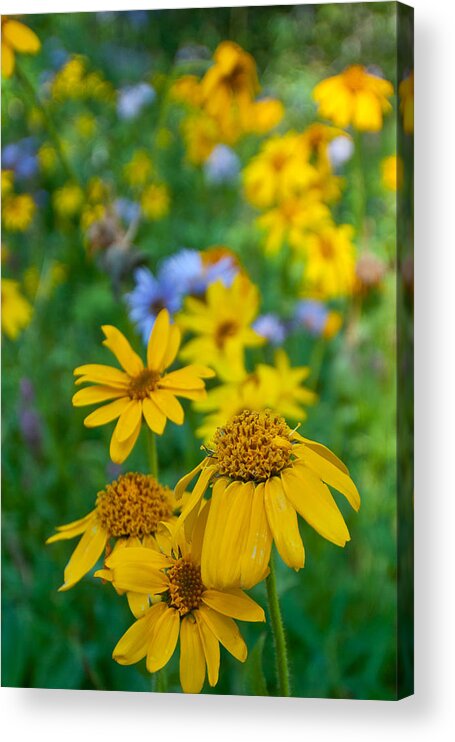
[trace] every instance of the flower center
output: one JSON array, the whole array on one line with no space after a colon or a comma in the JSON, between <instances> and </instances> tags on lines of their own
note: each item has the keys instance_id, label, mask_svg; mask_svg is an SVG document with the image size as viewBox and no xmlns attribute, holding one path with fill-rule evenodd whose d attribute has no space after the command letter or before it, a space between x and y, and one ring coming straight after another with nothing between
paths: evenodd
<instances>
[{"instance_id":1,"label":"flower center","mask_svg":"<svg viewBox=\"0 0 455 742\"><path fill-rule=\"evenodd\" d=\"M262 411L256 411L244 410L241 414L235 415L224 428L219 428L215 435L214 442L215 448L214 457L218 463L218 473L239 481L264 481L278 474L291 463L292 445L290 441L291 431L284 419L268 410Z\"/></svg>"},{"instance_id":2,"label":"flower center","mask_svg":"<svg viewBox=\"0 0 455 742\"><path fill-rule=\"evenodd\" d=\"M222 349L229 338L235 336L238 331L238 323L232 320L228 320L223 322L216 328L215 337L215 343L218 348Z\"/></svg>"},{"instance_id":3,"label":"flower center","mask_svg":"<svg viewBox=\"0 0 455 742\"><path fill-rule=\"evenodd\" d=\"M121 476L110 484L102 491L98 493L96 503L97 516L103 528L108 531L110 535L116 538L130 536L141 537L154 534L157 529L159 522L169 520L173 514L172 493L171 489L160 484L150 475L145 475L138 473L128 473Z\"/></svg>"},{"instance_id":4,"label":"flower center","mask_svg":"<svg viewBox=\"0 0 455 742\"><path fill-rule=\"evenodd\" d=\"M184 616L193 610L199 608L205 588L202 582L200 567L186 560L181 558L167 571L167 576L169 580L169 590L168 605L178 610L181 616Z\"/></svg>"},{"instance_id":5,"label":"flower center","mask_svg":"<svg viewBox=\"0 0 455 742\"><path fill-rule=\"evenodd\" d=\"M154 390L160 377L159 372L148 369L145 369L136 376L131 378L128 390L129 395L131 399L141 400L147 397L149 392Z\"/></svg>"}]
</instances>

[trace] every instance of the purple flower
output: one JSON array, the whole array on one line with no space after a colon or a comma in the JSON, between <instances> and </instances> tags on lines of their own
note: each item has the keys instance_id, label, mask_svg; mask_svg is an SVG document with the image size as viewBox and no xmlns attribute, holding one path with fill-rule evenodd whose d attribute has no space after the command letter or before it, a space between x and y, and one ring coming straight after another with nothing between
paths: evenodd
<instances>
[{"instance_id":1,"label":"purple flower","mask_svg":"<svg viewBox=\"0 0 455 742\"><path fill-rule=\"evenodd\" d=\"M213 264L205 265L201 253L195 250L185 248L166 259L162 266L162 274L168 283L175 286L177 291L183 296L190 295L198 296L204 294L208 286L217 280L221 280L225 286L230 286L238 271L231 257L227 256L221 258Z\"/></svg>"},{"instance_id":2,"label":"purple flower","mask_svg":"<svg viewBox=\"0 0 455 742\"><path fill-rule=\"evenodd\" d=\"M204 171L206 179L209 183L217 185L231 182L237 178L240 170L240 160L234 151L226 145L220 144L215 147L204 164Z\"/></svg>"},{"instance_id":3,"label":"purple flower","mask_svg":"<svg viewBox=\"0 0 455 742\"><path fill-rule=\"evenodd\" d=\"M323 303L315 300L302 300L297 303L295 311L295 317L294 322L297 327L303 327L311 334L315 336L321 335L326 325L328 314L328 309Z\"/></svg>"},{"instance_id":4,"label":"purple flower","mask_svg":"<svg viewBox=\"0 0 455 742\"><path fill-rule=\"evenodd\" d=\"M279 346L283 343L287 336L286 328L282 320L277 315L270 313L259 316L253 324L253 329L261 336L265 338L273 345Z\"/></svg>"},{"instance_id":5,"label":"purple flower","mask_svg":"<svg viewBox=\"0 0 455 742\"><path fill-rule=\"evenodd\" d=\"M120 118L126 120L131 120L136 118L141 112L144 106L154 101L156 94L155 89L144 81L135 85L122 88L118 91L117 108L117 112Z\"/></svg>"},{"instance_id":6,"label":"purple flower","mask_svg":"<svg viewBox=\"0 0 455 742\"><path fill-rule=\"evenodd\" d=\"M2 169L10 169L14 171L16 178L24 180L29 179L35 175L38 169L38 164L36 155L37 147L36 140L32 137L28 137L7 145L3 147L2 154Z\"/></svg>"},{"instance_id":7,"label":"purple flower","mask_svg":"<svg viewBox=\"0 0 455 742\"><path fill-rule=\"evenodd\" d=\"M120 198L115 201L114 206L115 211L117 215L125 224L129 225L130 223L134 222L139 218L141 209L139 204L129 199L124 198Z\"/></svg>"},{"instance_id":8,"label":"purple flower","mask_svg":"<svg viewBox=\"0 0 455 742\"><path fill-rule=\"evenodd\" d=\"M140 268L135 271L134 277L136 284L135 288L124 297L129 308L129 316L142 336L145 344L147 344L157 315L162 308L167 308L171 315L181 307L181 293L176 290L176 286L169 282L160 268L156 276L147 268Z\"/></svg>"},{"instance_id":9,"label":"purple flower","mask_svg":"<svg viewBox=\"0 0 455 742\"><path fill-rule=\"evenodd\" d=\"M338 136L331 141L328 146L328 152L330 161L334 169L341 166L351 158L354 150L354 146L352 140L347 136Z\"/></svg>"}]
</instances>

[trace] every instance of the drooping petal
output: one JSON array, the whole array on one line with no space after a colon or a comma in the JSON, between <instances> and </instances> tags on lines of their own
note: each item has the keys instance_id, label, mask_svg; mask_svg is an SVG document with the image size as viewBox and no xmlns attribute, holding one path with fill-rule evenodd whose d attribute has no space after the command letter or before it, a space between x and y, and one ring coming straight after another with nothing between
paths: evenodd
<instances>
[{"instance_id":1,"label":"drooping petal","mask_svg":"<svg viewBox=\"0 0 455 742\"><path fill-rule=\"evenodd\" d=\"M321 456L325 458L344 472L345 474L349 475L349 470L341 460L326 446L318 442L305 438L295 430L292 437L297 440L301 441L306 446L300 450L302 450L306 447L310 448Z\"/></svg>"},{"instance_id":2,"label":"drooping petal","mask_svg":"<svg viewBox=\"0 0 455 742\"><path fill-rule=\"evenodd\" d=\"M234 620L217 612L205 605L201 605L198 612L201 618L219 641L235 658L242 662L246 661L247 653L247 647Z\"/></svg>"},{"instance_id":3,"label":"drooping petal","mask_svg":"<svg viewBox=\"0 0 455 742\"><path fill-rule=\"evenodd\" d=\"M180 630L180 680L182 688L185 693L199 693L203 686L205 678L205 670L206 664L204 651L199 630L195 620L191 615L182 619Z\"/></svg>"},{"instance_id":4,"label":"drooping petal","mask_svg":"<svg viewBox=\"0 0 455 742\"><path fill-rule=\"evenodd\" d=\"M200 616L200 611L195 611L194 615L199 630L207 667L207 673L210 686L214 687L218 683L220 660L220 651L219 642L215 635Z\"/></svg>"},{"instance_id":5,"label":"drooping petal","mask_svg":"<svg viewBox=\"0 0 455 742\"><path fill-rule=\"evenodd\" d=\"M128 665L136 663L146 656L148 643L154 627L156 623L161 616L166 607L164 603L158 603L150 608L145 615L137 620L127 631L119 641L114 649L112 656L115 661L122 665Z\"/></svg>"},{"instance_id":6,"label":"drooping petal","mask_svg":"<svg viewBox=\"0 0 455 742\"><path fill-rule=\"evenodd\" d=\"M185 504L180 515L176 528L176 532L180 529L186 519L202 498L209 484L215 470L215 466L206 466L201 472L192 492Z\"/></svg>"},{"instance_id":7,"label":"drooping petal","mask_svg":"<svg viewBox=\"0 0 455 742\"><path fill-rule=\"evenodd\" d=\"M178 611L166 605L166 609L159 618L155 626L147 648L147 670L150 672L155 672L165 666L174 653L179 635L180 623L180 616Z\"/></svg>"},{"instance_id":8,"label":"drooping petal","mask_svg":"<svg viewBox=\"0 0 455 742\"><path fill-rule=\"evenodd\" d=\"M75 407L101 403L113 399L123 397L125 396L125 389L120 389L107 386L92 386L81 389L73 395L72 403Z\"/></svg>"},{"instance_id":9,"label":"drooping petal","mask_svg":"<svg viewBox=\"0 0 455 742\"><path fill-rule=\"evenodd\" d=\"M240 589L231 589L222 591L213 589L204 590L202 597L202 601L207 605L213 609L224 615L235 619L247 621L265 621L265 615L263 609Z\"/></svg>"},{"instance_id":10,"label":"drooping petal","mask_svg":"<svg viewBox=\"0 0 455 742\"><path fill-rule=\"evenodd\" d=\"M149 369L161 372L163 369L163 363L167 350L169 338L170 323L169 314L166 309L162 309L156 318L150 336L147 349L147 365Z\"/></svg>"},{"instance_id":11,"label":"drooping petal","mask_svg":"<svg viewBox=\"0 0 455 742\"><path fill-rule=\"evenodd\" d=\"M64 583L59 589L59 591L66 591L72 587L86 574L92 569L100 557L110 536L107 532L95 518L86 526L86 528L64 571Z\"/></svg>"},{"instance_id":12,"label":"drooping petal","mask_svg":"<svg viewBox=\"0 0 455 742\"><path fill-rule=\"evenodd\" d=\"M204 460L197 465L194 469L180 479L176 485L174 491L175 496L176 500L180 500L186 490L188 485L196 475L200 471L206 461Z\"/></svg>"},{"instance_id":13,"label":"drooping petal","mask_svg":"<svg viewBox=\"0 0 455 742\"><path fill-rule=\"evenodd\" d=\"M337 506L327 486L307 467L297 465L282 472L281 476L285 493L288 499L300 515L323 537L340 546L344 546L346 542L350 540L350 536L342 515Z\"/></svg>"},{"instance_id":14,"label":"drooping petal","mask_svg":"<svg viewBox=\"0 0 455 742\"><path fill-rule=\"evenodd\" d=\"M265 508L269 524L276 546L281 557L288 566L297 570L303 567L305 557L303 545L299 531L296 511L285 495L281 482L279 477L273 477L265 482Z\"/></svg>"},{"instance_id":15,"label":"drooping petal","mask_svg":"<svg viewBox=\"0 0 455 742\"><path fill-rule=\"evenodd\" d=\"M124 441L119 441L116 435L116 428L113 432L110 443L110 455L111 459L114 463L121 464L128 457L135 445L141 429L141 419L132 435Z\"/></svg>"},{"instance_id":16,"label":"drooping petal","mask_svg":"<svg viewBox=\"0 0 455 742\"><path fill-rule=\"evenodd\" d=\"M184 411L180 403L173 394L165 390L157 389L149 394L151 398L166 417L176 424L179 425L183 424L184 418Z\"/></svg>"},{"instance_id":17,"label":"drooping petal","mask_svg":"<svg viewBox=\"0 0 455 742\"><path fill-rule=\"evenodd\" d=\"M131 401L128 397L122 397L102 406L91 413L84 419L84 425L89 428L101 426L110 422L119 417L128 407Z\"/></svg>"},{"instance_id":18,"label":"drooping petal","mask_svg":"<svg viewBox=\"0 0 455 742\"><path fill-rule=\"evenodd\" d=\"M115 435L118 441L121 443L131 437L138 425L140 425L142 417L142 404L140 400L131 400L121 414L118 420L115 431Z\"/></svg>"},{"instance_id":19,"label":"drooping petal","mask_svg":"<svg viewBox=\"0 0 455 742\"><path fill-rule=\"evenodd\" d=\"M46 539L46 545L60 540L66 540L71 539L83 533L95 515L95 511L93 510L82 518L70 523L56 527L57 533Z\"/></svg>"},{"instance_id":20,"label":"drooping petal","mask_svg":"<svg viewBox=\"0 0 455 742\"><path fill-rule=\"evenodd\" d=\"M243 553L241 559L241 586L248 589L259 583L267 575L272 543L272 534L269 525L265 509L264 496L264 483L260 482L255 488L252 501L251 515L248 527L248 533Z\"/></svg>"},{"instance_id":21,"label":"drooping petal","mask_svg":"<svg viewBox=\"0 0 455 742\"><path fill-rule=\"evenodd\" d=\"M142 403L142 409L144 417L149 428L158 435L162 434L166 425L167 418L152 398L145 398Z\"/></svg>"},{"instance_id":22,"label":"drooping petal","mask_svg":"<svg viewBox=\"0 0 455 742\"><path fill-rule=\"evenodd\" d=\"M351 478L328 460L327 458L322 456L307 446L302 455L302 460L327 484L343 494L351 505L356 511L360 509L360 497L357 489Z\"/></svg>"},{"instance_id":23,"label":"drooping petal","mask_svg":"<svg viewBox=\"0 0 455 742\"><path fill-rule=\"evenodd\" d=\"M140 357L132 348L129 342L123 334L116 327L109 325L103 325L101 329L104 333L106 337L102 344L110 350L118 360L122 367L130 376L134 376L138 374L144 369L144 365Z\"/></svg>"}]
</instances>

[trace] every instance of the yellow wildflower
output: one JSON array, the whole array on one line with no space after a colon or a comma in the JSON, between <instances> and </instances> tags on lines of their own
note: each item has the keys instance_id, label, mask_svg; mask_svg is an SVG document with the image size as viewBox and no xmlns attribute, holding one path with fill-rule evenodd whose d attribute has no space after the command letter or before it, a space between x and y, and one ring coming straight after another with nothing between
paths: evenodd
<instances>
[{"instance_id":1,"label":"yellow wildflower","mask_svg":"<svg viewBox=\"0 0 455 742\"><path fill-rule=\"evenodd\" d=\"M382 183L385 188L392 191L396 191L402 187L404 175L404 169L403 160L395 155L393 155L383 159L381 163Z\"/></svg>"},{"instance_id":2,"label":"yellow wildflower","mask_svg":"<svg viewBox=\"0 0 455 742\"><path fill-rule=\"evenodd\" d=\"M352 240L354 231L352 226L346 224L338 226L329 224L323 226L318 232L308 234L305 239L305 254L307 260L304 275L305 294L324 299L338 298L351 295L354 289L355 279L355 250Z\"/></svg>"},{"instance_id":3,"label":"yellow wildflower","mask_svg":"<svg viewBox=\"0 0 455 742\"><path fill-rule=\"evenodd\" d=\"M14 178L14 174L13 170L1 169L1 194L3 198L5 196L13 191Z\"/></svg>"},{"instance_id":4,"label":"yellow wildflower","mask_svg":"<svg viewBox=\"0 0 455 742\"><path fill-rule=\"evenodd\" d=\"M93 412L85 418L84 423L87 427L97 427L118 419L117 423L111 438L110 455L114 462L121 463L129 456L138 438L143 416L148 427L157 434L162 435L168 419L179 425L183 424L184 412L177 397L195 400L205 397L205 387L203 379L213 376L213 371L201 365L190 365L168 373L164 373L176 358L180 343L180 331L175 325L171 326L168 312L163 308L156 318L147 347L147 366L136 354L123 334L113 326L102 326L105 337L103 344L115 355L124 370L104 365L94 364L83 365L75 369L74 374L79 377L75 384L89 382L95 385L78 391L73 398L73 406L84 406L113 400Z\"/></svg>"},{"instance_id":5,"label":"yellow wildflower","mask_svg":"<svg viewBox=\"0 0 455 742\"><path fill-rule=\"evenodd\" d=\"M209 506L205 506L198 516L190 540L182 533L173 548L164 548L165 553L159 554L147 548L120 549L106 559L107 570L102 570L99 576L104 578L109 569L114 587L118 590L138 590L147 598L152 595L153 605L127 630L114 649L113 658L121 665L131 665L146 657L146 667L149 672L157 672L169 662L180 639L180 682L185 693L199 693L202 689L207 671L209 684L214 687L218 682L220 658L220 642L238 661L245 662L247 655L247 647L234 620L265 622L264 610L240 589L217 589L202 580L200 563L205 524Z\"/></svg>"},{"instance_id":6,"label":"yellow wildflower","mask_svg":"<svg viewBox=\"0 0 455 742\"><path fill-rule=\"evenodd\" d=\"M202 112L198 112L187 117L182 126L183 134L186 146L186 155L188 160L193 164L198 165L203 163L210 155L217 143L221 142L221 134L216 120Z\"/></svg>"},{"instance_id":7,"label":"yellow wildflower","mask_svg":"<svg viewBox=\"0 0 455 742\"><path fill-rule=\"evenodd\" d=\"M414 72L411 72L408 77L401 81L398 89L400 100L400 108L403 118L403 129L406 134L412 134L414 131Z\"/></svg>"},{"instance_id":8,"label":"yellow wildflower","mask_svg":"<svg viewBox=\"0 0 455 742\"><path fill-rule=\"evenodd\" d=\"M7 78L11 77L14 71L15 65L15 53L35 54L40 50L41 46L39 38L29 27L22 23L7 16L3 16L1 20L1 47L2 69L2 75Z\"/></svg>"},{"instance_id":9,"label":"yellow wildflower","mask_svg":"<svg viewBox=\"0 0 455 742\"><path fill-rule=\"evenodd\" d=\"M266 232L264 244L265 252L272 255L278 253L287 242L293 249L299 250L304 246L307 232L321 228L325 224L331 221L330 211L326 205L322 203L316 191L309 191L305 198L290 198L285 200L273 209L265 213L256 220L257 227Z\"/></svg>"},{"instance_id":10,"label":"yellow wildflower","mask_svg":"<svg viewBox=\"0 0 455 742\"><path fill-rule=\"evenodd\" d=\"M69 182L60 188L55 190L52 196L52 203L55 210L60 217L66 218L70 218L79 213L84 201L84 193L81 187L74 183Z\"/></svg>"},{"instance_id":11,"label":"yellow wildflower","mask_svg":"<svg viewBox=\"0 0 455 742\"><path fill-rule=\"evenodd\" d=\"M85 113L87 114L80 114L75 120L75 126L76 130L81 137L87 138L91 138L94 134L97 126L95 117L91 114Z\"/></svg>"},{"instance_id":12,"label":"yellow wildflower","mask_svg":"<svg viewBox=\"0 0 455 742\"><path fill-rule=\"evenodd\" d=\"M153 168L151 159L146 150L142 149L139 149L134 152L130 161L124 166L123 171L126 181L132 186L144 186L152 174Z\"/></svg>"},{"instance_id":13,"label":"yellow wildflower","mask_svg":"<svg viewBox=\"0 0 455 742\"><path fill-rule=\"evenodd\" d=\"M245 123L245 129L249 132L260 135L268 132L276 127L281 121L284 115L284 106L279 100L270 98L265 98L259 100L253 101L250 106L246 108Z\"/></svg>"},{"instance_id":14,"label":"yellow wildflower","mask_svg":"<svg viewBox=\"0 0 455 742\"><path fill-rule=\"evenodd\" d=\"M169 191L166 185L162 184L151 184L146 187L142 193L140 201L142 212L145 218L152 221L163 219L169 212L170 204L170 198Z\"/></svg>"},{"instance_id":15,"label":"yellow wildflower","mask_svg":"<svg viewBox=\"0 0 455 742\"><path fill-rule=\"evenodd\" d=\"M199 79L194 75L184 75L173 83L170 90L170 96L176 101L187 104L191 106L196 107L200 105L202 101L202 93Z\"/></svg>"},{"instance_id":16,"label":"yellow wildflower","mask_svg":"<svg viewBox=\"0 0 455 742\"><path fill-rule=\"evenodd\" d=\"M234 106L239 109L249 105L259 90L255 61L252 56L235 43L230 41L223 41L217 48L213 57L214 63L206 73L201 82L201 89L204 105L209 114L222 117Z\"/></svg>"},{"instance_id":17,"label":"yellow wildflower","mask_svg":"<svg viewBox=\"0 0 455 742\"><path fill-rule=\"evenodd\" d=\"M36 209L35 202L30 194L22 194L18 195L8 194L6 198L2 199L2 221L6 229L12 231L26 231L32 222Z\"/></svg>"},{"instance_id":18,"label":"yellow wildflower","mask_svg":"<svg viewBox=\"0 0 455 742\"><path fill-rule=\"evenodd\" d=\"M2 333L6 334L9 338L15 340L23 329L30 323L32 312L32 308L30 304L22 294L18 282L7 278L1 278L1 323Z\"/></svg>"},{"instance_id":19,"label":"yellow wildflower","mask_svg":"<svg viewBox=\"0 0 455 742\"><path fill-rule=\"evenodd\" d=\"M182 510L176 532L199 504L209 486L213 485L201 557L201 575L203 583L220 589L235 587L250 588L265 577L273 540L284 562L296 571L304 566L305 553L298 525L297 512L323 537L339 546L344 546L351 536L327 484L344 494L355 511L360 507L359 493L344 464L325 446L305 438L289 427L284 419L270 412L245 411L231 419L216 433L208 455L190 472L180 480L175 489L176 499L180 497L197 474L198 479Z\"/></svg>"},{"instance_id":20,"label":"yellow wildflower","mask_svg":"<svg viewBox=\"0 0 455 742\"><path fill-rule=\"evenodd\" d=\"M51 173L55 170L58 160L57 154L55 149L52 145L48 143L44 143L39 149L37 154L39 163L42 170L47 173Z\"/></svg>"},{"instance_id":21,"label":"yellow wildflower","mask_svg":"<svg viewBox=\"0 0 455 742\"><path fill-rule=\"evenodd\" d=\"M328 78L320 82L313 91L313 96L318 105L318 114L334 122L336 126L344 128L350 125L361 131L378 131L382 128L383 120L383 115L391 111L392 107L388 99L393 95L393 86L389 81L372 74L360 65L352 65L339 74Z\"/></svg>"}]
</instances>

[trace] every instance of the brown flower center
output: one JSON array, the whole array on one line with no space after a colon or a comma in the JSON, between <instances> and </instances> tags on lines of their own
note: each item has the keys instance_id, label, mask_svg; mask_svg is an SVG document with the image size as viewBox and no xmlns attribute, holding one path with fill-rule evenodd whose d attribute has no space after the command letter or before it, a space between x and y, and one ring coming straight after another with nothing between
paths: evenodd
<instances>
[{"instance_id":1,"label":"brown flower center","mask_svg":"<svg viewBox=\"0 0 455 742\"><path fill-rule=\"evenodd\" d=\"M246 410L232 418L226 426L217 430L214 440L214 458L218 461L218 474L228 476L232 479L243 481L264 481L278 474L291 463L292 447L290 440L291 431L283 418L267 410L258 412Z\"/></svg>"},{"instance_id":2,"label":"brown flower center","mask_svg":"<svg viewBox=\"0 0 455 742\"><path fill-rule=\"evenodd\" d=\"M215 336L215 343L218 348L222 349L228 339L236 335L239 328L238 323L233 320L227 320L221 323L216 329Z\"/></svg>"},{"instance_id":3,"label":"brown flower center","mask_svg":"<svg viewBox=\"0 0 455 742\"><path fill-rule=\"evenodd\" d=\"M123 537L132 536L141 537L156 533L159 522L169 520L173 514L172 493L171 489L160 484L152 476L138 473L128 473L121 476L110 484L102 491L98 493L96 503L97 516L102 526L113 537Z\"/></svg>"},{"instance_id":4,"label":"brown flower center","mask_svg":"<svg viewBox=\"0 0 455 742\"><path fill-rule=\"evenodd\" d=\"M169 580L169 590L168 605L178 610L181 616L185 616L190 612L199 608L205 588L202 582L200 567L182 558L181 557L167 572L167 576Z\"/></svg>"},{"instance_id":5,"label":"brown flower center","mask_svg":"<svg viewBox=\"0 0 455 742\"><path fill-rule=\"evenodd\" d=\"M334 256L335 253L333 243L328 239L321 237L320 240L320 252L322 257L327 260L331 260Z\"/></svg>"},{"instance_id":6,"label":"brown flower center","mask_svg":"<svg viewBox=\"0 0 455 742\"><path fill-rule=\"evenodd\" d=\"M147 397L149 392L154 390L160 377L159 372L149 369L145 369L136 376L131 378L128 390L128 393L131 399L141 400Z\"/></svg>"}]
</instances>

